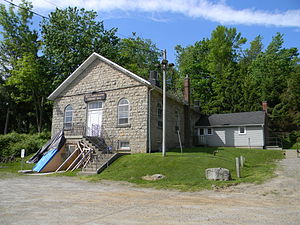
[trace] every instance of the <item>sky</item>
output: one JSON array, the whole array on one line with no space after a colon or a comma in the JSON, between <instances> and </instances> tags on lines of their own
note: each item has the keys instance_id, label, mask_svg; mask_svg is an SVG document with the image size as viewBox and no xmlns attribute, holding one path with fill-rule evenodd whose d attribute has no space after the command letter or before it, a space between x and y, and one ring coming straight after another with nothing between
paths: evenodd
<instances>
[{"instance_id":1,"label":"sky","mask_svg":"<svg viewBox=\"0 0 300 225\"><path fill-rule=\"evenodd\" d=\"M103 20L106 29L117 27L119 38L130 37L134 31L139 36L150 39L156 44L159 49L166 49L169 62L176 62L174 46L179 45L186 46L191 45L204 38L210 38L211 32L219 25L223 25L229 27L234 27L248 40L244 48L249 47L249 43L258 35L263 36L263 43L265 47L269 44L273 36L278 32L284 34L284 48L296 47L300 50L300 0L164 0L62 0L32 0L34 6L33 11L46 16L57 7L62 9L69 6L75 6L89 10L97 11L98 15L98 20ZM34 19L37 25L41 19L36 15ZM20 0L14 0L14 4L19 4Z\"/></svg>"}]
</instances>

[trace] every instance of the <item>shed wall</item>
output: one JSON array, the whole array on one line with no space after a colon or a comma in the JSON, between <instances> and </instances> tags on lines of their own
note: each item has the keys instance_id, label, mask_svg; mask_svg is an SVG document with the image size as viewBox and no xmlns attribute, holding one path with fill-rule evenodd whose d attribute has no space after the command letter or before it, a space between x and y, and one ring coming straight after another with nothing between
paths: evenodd
<instances>
[{"instance_id":1,"label":"shed wall","mask_svg":"<svg viewBox=\"0 0 300 225\"><path fill-rule=\"evenodd\" d=\"M245 147L263 147L264 145L264 128L261 126L254 126L252 127L246 127L246 134L239 134L239 127L229 127L225 128L223 127L217 128L213 128L213 135L205 135L205 137L207 145L212 146L224 146Z\"/></svg>"}]
</instances>

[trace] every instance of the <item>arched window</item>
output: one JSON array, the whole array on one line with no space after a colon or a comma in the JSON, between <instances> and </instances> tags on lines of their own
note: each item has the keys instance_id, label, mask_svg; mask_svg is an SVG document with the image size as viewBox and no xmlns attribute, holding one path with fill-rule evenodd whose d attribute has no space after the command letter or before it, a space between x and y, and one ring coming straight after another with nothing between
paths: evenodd
<instances>
[{"instance_id":1,"label":"arched window","mask_svg":"<svg viewBox=\"0 0 300 225\"><path fill-rule=\"evenodd\" d=\"M129 123L129 119L130 105L128 100L126 99L122 99L119 101L118 108L118 124L127 124Z\"/></svg>"},{"instance_id":2,"label":"arched window","mask_svg":"<svg viewBox=\"0 0 300 225\"><path fill-rule=\"evenodd\" d=\"M161 103L157 103L157 121L158 123L157 124L159 128L161 128L163 124L162 120L162 116L163 112Z\"/></svg>"},{"instance_id":3,"label":"arched window","mask_svg":"<svg viewBox=\"0 0 300 225\"><path fill-rule=\"evenodd\" d=\"M73 118L73 109L71 105L69 105L65 108L64 117L64 127L65 129L69 129L72 128Z\"/></svg>"}]
</instances>

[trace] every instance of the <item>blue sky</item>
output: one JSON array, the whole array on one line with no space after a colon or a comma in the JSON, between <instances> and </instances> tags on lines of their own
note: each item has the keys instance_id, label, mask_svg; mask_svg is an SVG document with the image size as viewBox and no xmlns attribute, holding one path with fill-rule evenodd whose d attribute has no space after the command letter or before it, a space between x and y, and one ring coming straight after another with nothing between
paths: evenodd
<instances>
[{"instance_id":1,"label":"blue sky","mask_svg":"<svg viewBox=\"0 0 300 225\"><path fill-rule=\"evenodd\" d=\"M136 32L140 36L151 39L156 44L158 48L167 50L167 55L170 62L175 62L175 54L174 47L178 44L184 46L191 45L204 38L209 38L212 31L219 25L224 25L230 27L236 27L248 41L244 48L258 35L263 36L263 41L265 48L277 31L284 34L284 47L288 48L293 47L300 49L300 0L169 0L165 1L159 0L54 0L33 0L34 10L41 14L46 15L57 7L62 8L69 6L75 6L97 11L100 20L104 20L104 24L106 28L118 27L118 33L121 38L131 36L132 32ZM14 3L19 4L20 0L14 0ZM37 24L40 18L35 18Z\"/></svg>"}]
</instances>

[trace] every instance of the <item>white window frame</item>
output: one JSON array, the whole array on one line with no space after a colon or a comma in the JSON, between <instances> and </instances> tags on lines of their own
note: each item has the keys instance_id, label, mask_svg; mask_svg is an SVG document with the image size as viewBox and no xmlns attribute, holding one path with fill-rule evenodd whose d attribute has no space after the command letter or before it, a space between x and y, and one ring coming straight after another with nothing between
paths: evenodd
<instances>
[{"instance_id":1,"label":"white window frame","mask_svg":"<svg viewBox=\"0 0 300 225\"><path fill-rule=\"evenodd\" d=\"M118 105L118 112L117 119L118 125L125 125L129 124L130 118L130 103L128 99L124 98L123 98L119 100ZM125 107L128 106L128 111L123 111L123 113L125 112L125 114L127 113L127 116L122 116L121 118L120 113L120 107ZM127 119L127 122L124 122L120 123L120 119ZM126 104L122 103L121 105L122 100L123 102L124 100L128 102Z\"/></svg>"},{"instance_id":2,"label":"white window frame","mask_svg":"<svg viewBox=\"0 0 300 225\"><path fill-rule=\"evenodd\" d=\"M103 102L101 101L90 101L92 102L88 102L88 111L92 111L95 110L95 111L99 110L103 108ZM96 106L98 107L95 107Z\"/></svg>"},{"instance_id":3,"label":"white window frame","mask_svg":"<svg viewBox=\"0 0 300 225\"><path fill-rule=\"evenodd\" d=\"M239 129L239 134L241 135L245 135L247 133L246 128L245 126L240 126ZM241 132L241 128L244 128L244 132Z\"/></svg>"},{"instance_id":4,"label":"white window frame","mask_svg":"<svg viewBox=\"0 0 300 225\"><path fill-rule=\"evenodd\" d=\"M206 135L211 136L209 135L213 135L213 128L209 128L206 128ZM210 129L211 131L211 133L208 133L208 130Z\"/></svg>"},{"instance_id":5,"label":"white window frame","mask_svg":"<svg viewBox=\"0 0 300 225\"><path fill-rule=\"evenodd\" d=\"M130 142L126 140L120 140L119 143L118 149L121 150L130 150ZM128 146L125 147L121 147L122 143L128 143Z\"/></svg>"},{"instance_id":6,"label":"white window frame","mask_svg":"<svg viewBox=\"0 0 300 225\"><path fill-rule=\"evenodd\" d=\"M64 112L64 121L63 125L64 129L71 129L73 126L73 110L74 112L72 105L70 104L66 106ZM71 121L68 121L67 123L67 118L71 118ZM70 113L71 114L70 116L66 114ZM69 126L65 126L68 124L69 124Z\"/></svg>"}]
</instances>

